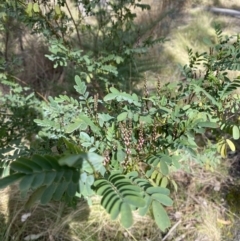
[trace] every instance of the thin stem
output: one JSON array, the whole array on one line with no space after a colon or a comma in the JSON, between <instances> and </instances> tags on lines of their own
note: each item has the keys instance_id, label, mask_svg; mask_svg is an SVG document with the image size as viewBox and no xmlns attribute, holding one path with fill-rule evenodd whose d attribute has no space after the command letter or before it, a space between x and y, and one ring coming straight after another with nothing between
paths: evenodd
<instances>
[{"instance_id":1,"label":"thin stem","mask_svg":"<svg viewBox=\"0 0 240 241\"><path fill-rule=\"evenodd\" d=\"M80 47L82 45L81 42L80 34L76 23L74 19L70 9L67 3L67 2L66 0L65 4L68 11L71 17L73 23L76 30L77 36L79 43Z\"/></svg>"}]
</instances>

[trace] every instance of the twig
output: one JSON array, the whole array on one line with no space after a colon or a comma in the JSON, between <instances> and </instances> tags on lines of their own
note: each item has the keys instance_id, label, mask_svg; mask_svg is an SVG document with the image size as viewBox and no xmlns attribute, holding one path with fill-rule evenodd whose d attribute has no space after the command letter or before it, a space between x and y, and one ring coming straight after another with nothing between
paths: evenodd
<instances>
[{"instance_id":1,"label":"twig","mask_svg":"<svg viewBox=\"0 0 240 241\"><path fill-rule=\"evenodd\" d=\"M182 221L181 219L176 223L174 225L169 231L166 235L162 240L163 241L165 241L170 235L177 227Z\"/></svg>"},{"instance_id":2,"label":"twig","mask_svg":"<svg viewBox=\"0 0 240 241\"><path fill-rule=\"evenodd\" d=\"M192 198L195 202L201 206L202 206L202 203L189 193L188 192L188 196Z\"/></svg>"},{"instance_id":3,"label":"twig","mask_svg":"<svg viewBox=\"0 0 240 241\"><path fill-rule=\"evenodd\" d=\"M20 213L21 213L22 209L19 209L15 214L11 221L8 225L8 227L4 236L6 239L4 240L8 240L10 235L10 231L12 227L13 224L17 218Z\"/></svg>"},{"instance_id":4,"label":"twig","mask_svg":"<svg viewBox=\"0 0 240 241\"><path fill-rule=\"evenodd\" d=\"M134 241L137 241L133 235L132 236L131 231L130 233L128 229L125 229L126 233L127 232L129 236L131 236Z\"/></svg>"},{"instance_id":5,"label":"twig","mask_svg":"<svg viewBox=\"0 0 240 241\"><path fill-rule=\"evenodd\" d=\"M15 76L9 74L9 76L13 78L19 82L27 86L29 85L24 81ZM33 91L40 97L47 103L48 103L48 101L42 94L35 90Z\"/></svg>"},{"instance_id":6,"label":"twig","mask_svg":"<svg viewBox=\"0 0 240 241\"><path fill-rule=\"evenodd\" d=\"M66 1L65 3L66 7L70 15L75 28L77 35L77 36L79 43L80 47L81 45L81 39L77 24L76 23L73 16L71 11Z\"/></svg>"}]
</instances>

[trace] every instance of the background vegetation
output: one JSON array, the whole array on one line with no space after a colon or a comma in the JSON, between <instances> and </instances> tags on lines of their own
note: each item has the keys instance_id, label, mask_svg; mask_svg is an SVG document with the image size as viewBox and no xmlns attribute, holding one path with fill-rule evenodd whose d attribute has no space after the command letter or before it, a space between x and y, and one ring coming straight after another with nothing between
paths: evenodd
<instances>
[{"instance_id":1,"label":"background vegetation","mask_svg":"<svg viewBox=\"0 0 240 241\"><path fill-rule=\"evenodd\" d=\"M20 240L212 240L228 240L236 236L234 226L238 219L238 160L236 155L232 160L230 168L220 160L235 152L240 134L238 113L239 105L239 38L234 20L224 16L214 16L203 1L189 1L139 2L129 1L110 1L102 5L97 1L79 1L81 8L73 1L40 1L36 2L6 1L0 4L1 24L1 124L0 129L1 173L0 186L2 190L1 210L2 216L1 238ZM215 1L207 4L222 7L238 7L234 1L229 5ZM102 197L101 201L96 194Z\"/></svg>"}]
</instances>

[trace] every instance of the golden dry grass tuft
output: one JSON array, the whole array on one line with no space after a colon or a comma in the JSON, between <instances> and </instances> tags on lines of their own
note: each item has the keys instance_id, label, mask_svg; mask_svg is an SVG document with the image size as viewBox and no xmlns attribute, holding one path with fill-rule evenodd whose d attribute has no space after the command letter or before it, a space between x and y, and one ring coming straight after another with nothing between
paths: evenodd
<instances>
[{"instance_id":1,"label":"golden dry grass tuft","mask_svg":"<svg viewBox=\"0 0 240 241\"><path fill-rule=\"evenodd\" d=\"M167 240L188 241L211 241L232 240L233 236L233 230L235 225L235 221L239 218L235 214L231 212L225 200L223 191L228 179L228 160L225 163L218 166L217 171L214 172L207 170L203 167L198 165L194 162L188 162L189 169L188 172L180 171L173 174L173 178L179 184L179 191L173 194L173 199L175 203L171 211L172 215L173 224L179 224L173 231Z\"/></svg>"}]
</instances>

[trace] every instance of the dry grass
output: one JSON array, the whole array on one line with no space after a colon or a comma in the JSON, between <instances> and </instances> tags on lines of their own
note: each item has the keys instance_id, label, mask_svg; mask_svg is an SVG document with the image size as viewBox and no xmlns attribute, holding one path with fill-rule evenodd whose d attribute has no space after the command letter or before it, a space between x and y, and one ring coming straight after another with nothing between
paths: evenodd
<instances>
[{"instance_id":1,"label":"dry grass","mask_svg":"<svg viewBox=\"0 0 240 241\"><path fill-rule=\"evenodd\" d=\"M0 191L1 198L0 203L0 217L2 221L0 231L0 240L24 240L33 235L40 235L37 240L46 241L50 240L79 241L114 240L118 241L129 240L134 240L143 241L149 238L152 240L159 240L161 236L161 232L157 228L150 216L142 217L135 213L135 225L131 228L127 230L122 227L118 221L112 222L107 214L99 204L100 200L98 197L93 197L93 205L89 208L85 201L79 201L76 209L69 208L60 203L53 202L45 206L40 205L36 205L30 210L24 210L23 206L26 200L21 198L17 185L15 185ZM24 222L21 221L22 216L28 213L32 215Z\"/></svg>"},{"instance_id":2,"label":"dry grass","mask_svg":"<svg viewBox=\"0 0 240 241\"><path fill-rule=\"evenodd\" d=\"M220 216L219 212L216 211L216 207L212 206L211 204L209 205L205 204L207 205L204 207L202 207L202 222L199 224L198 229L198 235L197 239L200 240L207 240L212 241L210 240L221 241L222 239L222 233L218 223L218 220L221 220L221 216L223 215Z\"/></svg>"},{"instance_id":3,"label":"dry grass","mask_svg":"<svg viewBox=\"0 0 240 241\"><path fill-rule=\"evenodd\" d=\"M93 197L93 205L89 208L83 200L79 202L76 209L69 208L59 203L53 202L45 206L37 205L30 210L24 210L23 207L25 200L21 198L17 186L13 186L1 191L0 210L0 217L4 220L0 228L0 240L9 240L6 238L16 238L13 240L21 241L29 235L42 235L36 240L45 241L55 241L59 240L70 241L125 241L129 240L140 241L157 241L161 240L170 241L220 241L230 237L235 218L235 214L231 213L222 199L222 195L220 191L220 187L226 184L227 176L226 167L224 167L225 172L211 172L206 170L193 162L188 162L189 172L179 171L175 172L172 176L177 183L179 188L178 192L173 192L172 197L174 201L174 206L167 209L172 221L172 227L166 234L162 234L153 221L149 216L142 217L135 213L134 218L134 226L127 230L122 227L118 221L111 221L108 215L99 204L100 200L98 197ZM21 221L22 214L30 212L31 216L24 222Z\"/></svg>"},{"instance_id":4,"label":"dry grass","mask_svg":"<svg viewBox=\"0 0 240 241\"><path fill-rule=\"evenodd\" d=\"M176 223L181 221L180 225L173 231L169 240L182 241L212 241L231 240L232 236L232 229L234 226L234 221L239 219L229 210L224 198L223 190L226 184L228 175L227 171L228 167L226 166L218 167L219 172L210 172L195 163L191 162L188 164L190 169L188 173L182 171L172 174L179 186L179 191L173 194L173 198L175 203L171 212L173 215L173 219Z\"/></svg>"},{"instance_id":5,"label":"dry grass","mask_svg":"<svg viewBox=\"0 0 240 241\"><path fill-rule=\"evenodd\" d=\"M216 37L214 28L214 24L219 23L223 31L223 34L229 35L239 33L240 31L238 19L227 16L216 15L206 11L202 8L207 5L211 5L221 7L230 7L238 6L240 9L240 4L238 0L230 1L193 1L186 1L185 6L181 11L172 15L168 13L162 20L165 24L159 25L155 27L154 32L155 36L159 37L160 36L165 36L168 41L163 44L154 46L150 51L149 55L144 58L154 60L158 70L150 71L146 72L147 76L150 80L148 81L151 88L156 85L157 78L161 79L162 83L171 82L180 78L181 74L178 67L178 64L185 65L189 61L187 48L191 48L195 53L197 51L201 53L209 50L204 42L204 38L209 38L212 42L216 42ZM239 72L230 71L229 76L232 79L239 75ZM164 26L169 30L163 35L164 31Z\"/></svg>"},{"instance_id":6,"label":"dry grass","mask_svg":"<svg viewBox=\"0 0 240 241\"><path fill-rule=\"evenodd\" d=\"M16 240L24 240L27 236L32 235L38 235L40 236L38 240L55 240L60 237L65 238L62 240L71 240L65 230L68 230L68 226L70 222L78 220L78 222L87 220L89 213L89 209L85 202L79 202L76 210L74 210L65 206L61 203L51 203L45 206L40 205L36 205L30 210L24 210L24 204L27 200L21 197L17 186L14 185L5 189L0 192L1 197L0 204L0 215L2 219L4 219L5 226L1 226L0 233L0 240L9 240L10 238ZM21 221L22 216L27 213L29 213L32 215L24 222Z\"/></svg>"},{"instance_id":7,"label":"dry grass","mask_svg":"<svg viewBox=\"0 0 240 241\"><path fill-rule=\"evenodd\" d=\"M99 204L100 200L98 197L93 197L93 204L90 208L91 210L88 221L79 225L79 223L75 222L71 223L70 226L76 237L82 231L86 233L86 237L81 240L88 240L92 241L97 240L108 240L108 241L112 240L116 241L129 240L134 240L143 241L147 239L152 240L160 240L161 236L161 232L157 229L156 225L151 218L147 216L143 217L138 215L138 213L134 213L134 219L135 221L133 226L129 229L124 229L118 221L111 221L108 215Z\"/></svg>"}]
</instances>

